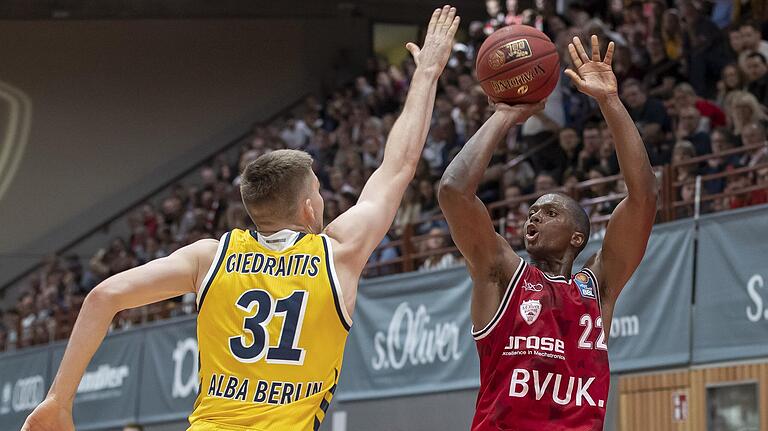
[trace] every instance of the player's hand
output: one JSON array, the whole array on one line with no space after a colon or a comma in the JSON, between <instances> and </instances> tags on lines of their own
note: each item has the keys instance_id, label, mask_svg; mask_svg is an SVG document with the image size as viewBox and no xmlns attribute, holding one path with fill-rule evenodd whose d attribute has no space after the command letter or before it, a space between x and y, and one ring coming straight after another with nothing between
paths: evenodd
<instances>
[{"instance_id":1,"label":"player's hand","mask_svg":"<svg viewBox=\"0 0 768 431\"><path fill-rule=\"evenodd\" d=\"M459 25L460 17L456 15L456 9L447 5L440 9L436 9L433 13L429 22L425 40L423 45L420 49L415 43L409 42L406 47L413 57L416 64L417 68L429 72L435 76L435 78L441 74L450 57L454 43L454 37Z\"/></svg>"},{"instance_id":2,"label":"player's hand","mask_svg":"<svg viewBox=\"0 0 768 431\"><path fill-rule=\"evenodd\" d=\"M37 406L27 418L20 431L75 431L71 410L71 406L62 405L59 401L51 398L46 398L41 404Z\"/></svg>"},{"instance_id":3,"label":"player's hand","mask_svg":"<svg viewBox=\"0 0 768 431\"><path fill-rule=\"evenodd\" d=\"M537 103L531 104L519 104L511 105L503 103L493 103L489 97L489 102L493 107L495 111L503 115L508 115L513 117L514 124L522 124L529 118L542 112L545 107L546 100L543 100Z\"/></svg>"},{"instance_id":4,"label":"player's hand","mask_svg":"<svg viewBox=\"0 0 768 431\"><path fill-rule=\"evenodd\" d=\"M609 43L604 59L600 59L599 44L597 36L593 34L591 38L592 52L592 59L588 56L579 38L575 37L568 47L574 69L568 69L564 72L569 76L579 91L592 97L599 102L604 100L609 96L618 94L617 80L611 66L615 46L613 42Z\"/></svg>"}]
</instances>

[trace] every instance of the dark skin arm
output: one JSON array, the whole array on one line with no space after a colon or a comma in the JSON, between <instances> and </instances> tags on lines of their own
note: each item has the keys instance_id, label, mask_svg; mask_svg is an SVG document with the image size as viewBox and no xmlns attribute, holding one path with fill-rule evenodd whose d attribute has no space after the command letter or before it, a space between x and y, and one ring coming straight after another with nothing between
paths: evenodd
<instances>
[{"instance_id":1,"label":"dark skin arm","mask_svg":"<svg viewBox=\"0 0 768 431\"><path fill-rule=\"evenodd\" d=\"M438 192L438 201L449 225L453 240L465 258L473 283L471 314L475 328L483 328L492 318L499 306L506 286L521 261L504 238L496 233L491 219L485 206L476 195L477 187L483 180L485 172L496 148L514 124L521 123L545 106L541 104L509 106L497 103L496 111L469 141L448 166L442 177Z\"/></svg>"},{"instance_id":2,"label":"dark skin arm","mask_svg":"<svg viewBox=\"0 0 768 431\"><path fill-rule=\"evenodd\" d=\"M616 79L611 68L613 42L609 44L605 58L601 61L597 36L592 36L592 59L588 56L580 40L576 37L568 50L576 70L565 71L580 91L596 99L614 139L619 166L625 180L628 194L619 204L612 214L607 227L601 250L588 262L588 266L598 278L602 300L603 314L607 333L614 305L622 289L642 260L656 213L657 190L656 181L647 153L636 126L618 97Z\"/></svg>"}]
</instances>

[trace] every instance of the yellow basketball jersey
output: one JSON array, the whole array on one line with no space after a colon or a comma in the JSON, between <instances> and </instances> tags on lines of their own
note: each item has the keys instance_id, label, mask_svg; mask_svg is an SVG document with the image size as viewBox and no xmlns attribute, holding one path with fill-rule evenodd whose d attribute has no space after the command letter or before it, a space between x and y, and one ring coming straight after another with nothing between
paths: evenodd
<instances>
[{"instance_id":1,"label":"yellow basketball jersey","mask_svg":"<svg viewBox=\"0 0 768 431\"><path fill-rule=\"evenodd\" d=\"M256 231L233 230L222 237L214 262L203 282L198 301L197 333L199 346L200 392L189 420L193 431L214 430L290 431L318 429L335 391L342 363L344 347L351 321L346 310L334 266L330 239L323 235L296 233L281 240L293 242L279 252L260 243Z\"/></svg>"}]
</instances>

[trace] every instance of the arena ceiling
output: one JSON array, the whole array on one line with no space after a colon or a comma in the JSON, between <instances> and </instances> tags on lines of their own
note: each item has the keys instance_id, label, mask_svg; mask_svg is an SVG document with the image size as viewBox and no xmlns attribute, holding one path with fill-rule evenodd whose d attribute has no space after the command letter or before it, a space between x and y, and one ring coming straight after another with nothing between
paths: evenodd
<instances>
[{"instance_id":1,"label":"arena ceiling","mask_svg":"<svg viewBox=\"0 0 768 431\"><path fill-rule=\"evenodd\" d=\"M292 1L270 0L5 0L0 3L0 19L126 19L251 18L331 17L341 15L351 15L362 16L381 21L421 23L432 8L442 5L441 0L296 0ZM484 1L476 0L454 0L450 3L458 8L465 20L482 19L485 13Z\"/></svg>"}]
</instances>

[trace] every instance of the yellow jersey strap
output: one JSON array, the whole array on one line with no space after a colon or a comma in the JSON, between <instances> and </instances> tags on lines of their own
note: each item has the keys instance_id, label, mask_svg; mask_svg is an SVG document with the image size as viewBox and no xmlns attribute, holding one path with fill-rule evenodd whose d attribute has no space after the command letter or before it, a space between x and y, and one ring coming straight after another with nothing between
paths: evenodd
<instances>
[{"instance_id":1,"label":"yellow jersey strap","mask_svg":"<svg viewBox=\"0 0 768 431\"><path fill-rule=\"evenodd\" d=\"M226 232L219 241L219 244L211 266L208 271L198 291L197 300L197 307L199 312L206 295L218 271L222 264L230 242L231 232Z\"/></svg>"},{"instance_id":2,"label":"yellow jersey strap","mask_svg":"<svg viewBox=\"0 0 768 431\"><path fill-rule=\"evenodd\" d=\"M348 312L345 304L343 300L343 294L335 269L331 239L324 234L319 235L322 239L325 257L326 268L328 272L328 277L330 281L334 302L337 313L344 328L349 331L353 322Z\"/></svg>"}]
</instances>

